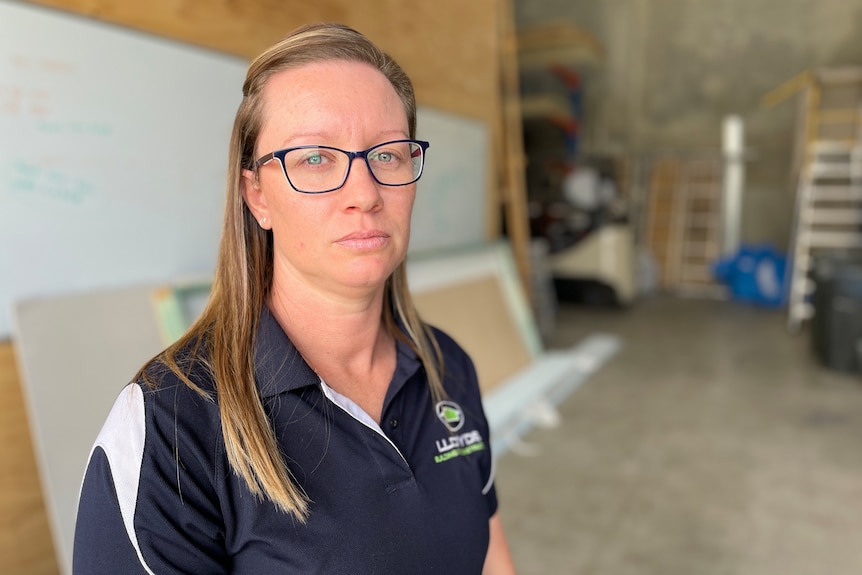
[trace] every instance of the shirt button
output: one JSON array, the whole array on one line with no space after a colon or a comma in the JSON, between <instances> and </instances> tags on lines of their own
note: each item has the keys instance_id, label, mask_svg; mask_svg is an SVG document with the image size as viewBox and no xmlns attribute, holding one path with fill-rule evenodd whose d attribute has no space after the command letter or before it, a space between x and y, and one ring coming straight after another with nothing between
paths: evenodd
<instances>
[{"instance_id":1,"label":"shirt button","mask_svg":"<svg viewBox=\"0 0 862 575\"><path fill-rule=\"evenodd\" d=\"M398 419L394 418L391 418L389 422L390 427L394 429L397 428L399 423Z\"/></svg>"}]
</instances>

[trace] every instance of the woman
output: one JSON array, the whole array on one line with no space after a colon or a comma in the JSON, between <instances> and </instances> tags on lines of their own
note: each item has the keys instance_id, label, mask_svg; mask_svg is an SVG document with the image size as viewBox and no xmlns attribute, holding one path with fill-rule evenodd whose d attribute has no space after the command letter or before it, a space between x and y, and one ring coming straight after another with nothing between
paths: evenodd
<instances>
[{"instance_id":1,"label":"woman","mask_svg":"<svg viewBox=\"0 0 862 575\"><path fill-rule=\"evenodd\" d=\"M416 107L411 83L399 66L355 30L337 24L304 26L257 58L249 68L231 140L226 219L209 305L185 336L145 366L116 402L91 454L80 499L74 551L74 573L510 573L514 571L497 510L488 432L472 362L450 338L420 321L407 291L405 269L411 211L428 144L415 139Z\"/></svg>"}]
</instances>

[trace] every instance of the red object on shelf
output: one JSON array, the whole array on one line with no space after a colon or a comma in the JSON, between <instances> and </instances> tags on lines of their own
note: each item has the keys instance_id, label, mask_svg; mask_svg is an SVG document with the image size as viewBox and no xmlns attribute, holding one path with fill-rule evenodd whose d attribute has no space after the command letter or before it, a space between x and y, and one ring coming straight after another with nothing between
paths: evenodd
<instances>
[{"instance_id":1,"label":"red object on shelf","mask_svg":"<svg viewBox=\"0 0 862 575\"><path fill-rule=\"evenodd\" d=\"M568 90L571 92L580 90L581 86L581 76L575 71L559 64L550 65L550 71L564 82Z\"/></svg>"}]
</instances>

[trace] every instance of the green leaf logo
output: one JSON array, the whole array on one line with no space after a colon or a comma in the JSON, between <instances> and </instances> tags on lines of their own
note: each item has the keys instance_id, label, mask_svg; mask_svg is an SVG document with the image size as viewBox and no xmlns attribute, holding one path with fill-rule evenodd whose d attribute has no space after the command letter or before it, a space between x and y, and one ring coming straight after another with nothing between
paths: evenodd
<instances>
[{"instance_id":1,"label":"green leaf logo","mask_svg":"<svg viewBox=\"0 0 862 575\"><path fill-rule=\"evenodd\" d=\"M457 403L450 401L442 401L437 403L436 408L436 413L441 422L448 428L450 432L457 432L464 424L464 416L463 411Z\"/></svg>"}]
</instances>

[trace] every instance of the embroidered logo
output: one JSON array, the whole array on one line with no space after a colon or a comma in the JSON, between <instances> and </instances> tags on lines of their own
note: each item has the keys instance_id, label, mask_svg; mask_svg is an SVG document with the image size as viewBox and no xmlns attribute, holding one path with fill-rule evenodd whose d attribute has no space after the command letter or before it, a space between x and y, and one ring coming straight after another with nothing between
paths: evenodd
<instances>
[{"instance_id":1,"label":"embroidered logo","mask_svg":"<svg viewBox=\"0 0 862 575\"><path fill-rule=\"evenodd\" d=\"M448 436L436 441L437 454L434 458L435 463L442 463L462 456L466 456L486 449L486 445L479 431L473 430L454 435L457 431L461 430L465 422L464 412L458 404L451 401L441 401L434 406L437 417L442 422L449 432Z\"/></svg>"},{"instance_id":2,"label":"embroidered logo","mask_svg":"<svg viewBox=\"0 0 862 575\"><path fill-rule=\"evenodd\" d=\"M456 432L462 428L465 420L463 412L459 405L451 401L439 401L435 409L437 416L450 432Z\"/></svg>"}]
</instances>

